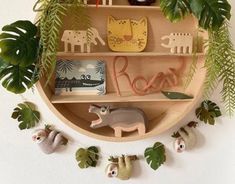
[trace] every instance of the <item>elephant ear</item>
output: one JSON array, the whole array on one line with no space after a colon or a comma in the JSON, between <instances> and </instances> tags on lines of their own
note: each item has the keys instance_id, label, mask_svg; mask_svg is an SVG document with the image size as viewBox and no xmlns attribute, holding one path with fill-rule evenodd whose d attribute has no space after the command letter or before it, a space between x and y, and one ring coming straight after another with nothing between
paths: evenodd
<instances>
[{"instance_id":1,"label":"elephant ear","mask_svg":"<svg viewBox=\"0 0 235 184\"><path fill-rule=\"evenodd\" d=\"M7 90L16 94L20 94L25 92L27 88L28 89L31 88L38 78L37 76L37 72L35 68L35 65L33 64L27 67L22 67L19 65L12 65L5 62L0 58L0 81L2 81L2 86L7 89Z\"/></svg>"},{"instance_id":2,"label":"elephant ear","mask_svg":"<svg viewBox=\"0 0 235 184\"><path fill-rule=\"evenodd\" d=\"M29 66L36 61L37 57L38 57L39 45L39 39L37 36L37 27L29 21L17 21L17 22L7 25L2 28L3 33L1 34L0 35L0 56L3 60L9 64L15 65L19 65L21 67L25 67Z\"/></svg>"}]
</instances>

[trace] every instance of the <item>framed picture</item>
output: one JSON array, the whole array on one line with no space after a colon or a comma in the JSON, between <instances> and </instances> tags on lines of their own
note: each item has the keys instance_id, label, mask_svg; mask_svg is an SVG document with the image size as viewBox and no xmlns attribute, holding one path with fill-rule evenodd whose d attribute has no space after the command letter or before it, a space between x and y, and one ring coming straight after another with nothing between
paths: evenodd
<instances>
[{"instance_id":1,"label":"framed picture","mask_svg":"<svg viewBox=\"0 0 235 184\"><path fill-rule=\"evenodd\" d=\"M102 95L106 94L106 71L105 62L100 60L72 60L60 59L57 61L56 68L55 91L56 96L57 95Z\"/></svg>"}]
</instances>

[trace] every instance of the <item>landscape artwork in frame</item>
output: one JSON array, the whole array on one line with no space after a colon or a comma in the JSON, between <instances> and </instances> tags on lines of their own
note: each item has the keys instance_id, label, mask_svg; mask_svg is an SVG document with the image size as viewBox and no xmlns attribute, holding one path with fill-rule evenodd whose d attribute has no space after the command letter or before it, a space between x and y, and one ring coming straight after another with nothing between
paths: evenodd
<instances>
[{"instance_id":1,"label":"landscape artwork in frame","mask_svg":"<svg viewBox=\"0 0 235 184\"><path fill-rule=\"evenodd\" d=\"M55 93L57 95L105 95L106 93L106 70L105 63L104 61L96 60L75 60L59 59L58 61L57 59L56 70Z\"/></svg>"}]
</instances>

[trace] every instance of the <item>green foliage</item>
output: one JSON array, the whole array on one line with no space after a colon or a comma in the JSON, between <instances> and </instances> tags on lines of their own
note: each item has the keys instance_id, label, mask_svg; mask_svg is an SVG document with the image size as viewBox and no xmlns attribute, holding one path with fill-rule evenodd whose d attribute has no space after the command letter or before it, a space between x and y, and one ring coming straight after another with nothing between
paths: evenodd
<instances>
[{"instance_id":1,"label":"green foliage","mask_svg":"<svg viewBox=\"0 0 235 184\"><path fill-rule=\"evenodd\" d=\"M183 93L177 92L162 91L161 91L163 95L165 95L167 98L172 99L193 99L193 97Z\"/></svg>"},{"instance_id":2,"label":"green foliage","mask_svg":"<svg viewBox=\"0 0 235 184\"><path fill-rule=\"evenodd\" d=\"M231 11L231 7L227 0L170 0L160 0L160 5L162 10L164 14L170 21L175 22L182 20L184 17L190 13L192 13L198 18L199 22L199 26L205 29L210 29L208 28L216 29L223 25L223 24L225 20L229 20L231 16L230 11Z\"/></svg>"},{"instance_id":3,"label":"green foliage","mask_svg":"<svg viewBox=\"0 0 235 184\"><path fill-rule=\"evenodd\" d=\"M37 80L38 80L37 76L37 72L34 64L31 65L26 67L21 67L20 65L16 65L8 64L5 62L0 58L0 81L2 81L2 86L7 89L7 90L16 94L24 93L26 90L26 88L30 89Z\"/></svg>"},{"instance_id":4,"label":"green foliage","mask_svg":"<svg viewBox=\"0 0 235 184\"><path fill-rule=\"evenodd\" d=\"M209 30L209 39L207 43L208 50L207 51L205 65L207 72L206 80L204 85L205 97L209 98L214 90L217 88L219 82L222 82L223 86L221 93L223 101L225 104L226 111L231 115L232 115L235 109L235 51L232 44L229 33L228 24L225 24L217 30Z\"/></svg>"},{"instance_id":5,"label":"green foliage","mask_svg":"<svg viewBox=\"0 0 235 184\"><path fill-rule=\"evenodd\" d=\"M60 31L63 24L63 20L68 14L68 12L74 12L73 17L73 25L72 23L74 29L78 29L79 26L84 28L90 27L89 18L85 9L85 5L79 0L55 0L45 1L39 0L36 4L34 8L35 11L40 11L41 15L39 18L39 26L41 39L40 40L40 46L42 50L42 54L40 63L41 69L41 75L47 74L48 80L50 79L55 69L56 63L56 58L59 42Z\"/></svg>"},{"instance_id":6,"label":"green foliage","mask_svg":"<svg viewBox=\"0 0 235 184\"><path fill-rule=\"evenodd\" d=\"M202 102L200 107L196 109L196 114L197 118L199 118L202 122L203 120L206 124L209 123L210 125L214 125L215 123L215 118L216 118L222 115L220 109L217 105L217 104L211 101L207 100Z\"/></svg>"},{"instance_id":7,"label":"green foliage","mask_svg":"<svg viewBox=\"0 0 235 184\"><path fill-rule=\"evenodd\" d=\"M93 146L87 149L81 148L77 150L76 155L76 159L78 162L78 166L82 169L90 167L96 167L99 157L99 151L97 147Z\"/></svg>"},{"instance_id":8,"label":"green foliage","mask_svg":"<svg viewBox=\"0 0 235 184\"><path fill-rule=\"evenodd\" d=\"M31 103L27 102L23 103L21 103L15 108L13 113L12 114L12 118L17 120L20 124L19 125L20 130L33 128L39 122L40 118L40 114L39 112L35 110L35 105Z\"/></svg>"},{"instance_id":9,"label":"green foliage","mask_svg":"<svg viewBox=\"0 0 235 184\"><path fill-rule=\"evenodd\" d=\"M153 170L157 170L166 160L165 151L164 145L162 143L158 142L156 142L153 147L150 147L146 149L144 155L146 159L147 162Z\"/></svg>"},{"instance_id":10,"label":"green foliage","mask_svg":"<svg viewBox=\"0 0 235 184\"><path fill-rule=\"evenodd\" d=\"M38 55L39 45L39 38L37 37L37 33L38 31L36 26L29 21L17 21L9 25L4 26L2 29L3 33L1 34L0 35L0 56L3 60L9 64L13 65L17 65L20 67L26 67L31 65L36 62L37 59L39 54Z\"/></svg>"},{"instance_id":11,"label":"green foliage","mask_svg":"<svg viewBox=\"0 0 235 184\"><path fill-rule=\"evenodd\" d=\"M166 17L171 21L173 22L177 22L181 20L187 15L190 13L190 5L188 1L189 0L160 0L160 5L161 9Z\"/></svg>"},{"instance_id":12,"label":"green foliage","mask_svg":"<svg viewBox=\"0 0 235 184\"><path fill-rule=\"evenodd\" d=\"M59 42L59 38L60 30L61 29L63 24L62 20L63 16L65 16L67 9L59 0L53 0L49 1L43 1L39 9L42 11L41 14L39 21L40 37L41 37L40 42L40 46L42 50L40 65L41 67L41 74L47 73L49 79L50 79L52 75L56 65L56 56Z\"/></svg>"},{"instance_id":13,"label":"green foliage","mask_svg":"<svg viewBox=\"0 0 235 184\"><path fill-rule=\"evenodd\" d=\"M224 22L227 18L228 21L231 17L231 12L230 14L231 8L231 7L227 0L189 0L191 9L193 13L199 20L199 26L205 29L210 29L208 28L216 29L222 26Z\"/></svg>"}]
</instances>

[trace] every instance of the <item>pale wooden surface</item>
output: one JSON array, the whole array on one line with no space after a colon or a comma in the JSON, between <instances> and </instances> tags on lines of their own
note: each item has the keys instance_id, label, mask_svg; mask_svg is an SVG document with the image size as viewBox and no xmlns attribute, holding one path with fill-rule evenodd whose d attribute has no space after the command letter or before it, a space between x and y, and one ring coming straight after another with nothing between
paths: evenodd
<instances>
[{"instance_id":1,"label":"pale wooden surface","mask_svg":"<svg viewBox=\"0 0 235 184\"><path fill-rule=\"evenodd\" d=\"M115 6L95 8L89 6L89 12L92 18L99 21L93 21L93 25L100 33L102 38L107 42L106 33L107 16L111 15L120 18L127 18L139 19L144 15L148 16L149 26L149 37L147 46L144 52L138 53L123 53L111 52L107 46L101 47L97 47L91 48L95 53L63 53L63 43L61 43L57 58L77 60L92 60L90 59L105 60L107 67L107 96L96 97L86 96L79 97L69 96L54 96L54 79L51 80L50 85L44 88L45 81L42 79L37 85L38 89L46 103L55 114L64 122L74 129L88 136L108 141L132 141L160 134L175 125L190 111L201 95L202 87L205 77L206 72L203 67L204 63L204 52L200 41L198 45L198 58L197 71L192 82L185 91L183 87L183 79L189 69L192 62L192 54L171 54L168 49L161 47L161 37L172 32L186 32L195 36L197 26L194 17L189 17L180 23L174 24L165 19L158 7L127 7ZM140 74L148 78L158 72L165 72L170 67L177 68L183 60L187 64L181 75L181 82L178 87L170 89L187 93L194 96L194 99L188 100L169 100L162 97L160 93L139 97L133 96L118 97L114 95L115 91L114 84L111 77L112 69L111 65L115 56L128 56L130 68L128 72L131 78ZM123 138L114 137L112 129L107 127L94 130L90 128L91 121L98 118L96 116L88 113L88 106L93 103L97 103L100 105L110 105L113 107L137 107L143 109L149 120L147 127L147 131L145 135L139 135L135 132L125 133ZM120 86L122 93L127 94L131 93L127 83L124 78ZM70 29L69 24L70 20L67 16L64 26L64 30ZM60 31L62 36L63 30Z\"/></svg>"}]
</instances>

